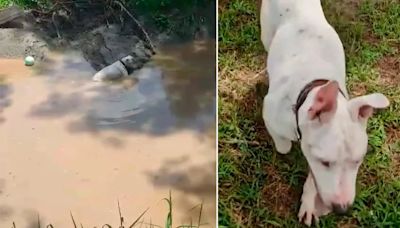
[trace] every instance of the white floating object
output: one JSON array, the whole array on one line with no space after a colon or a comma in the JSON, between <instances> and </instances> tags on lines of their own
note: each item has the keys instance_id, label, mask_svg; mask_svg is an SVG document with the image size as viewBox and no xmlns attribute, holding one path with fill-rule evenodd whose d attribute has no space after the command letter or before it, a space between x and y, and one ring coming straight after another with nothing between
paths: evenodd
<instances>
[{"instance_id":1,"label":"white floating object","mask_svg":"<svg viewBox=\"0 0 400 228\"><path fill-rule=\"evenodd\" d=\"M34 64L34 57L30 56L27 56L24 61L25 65L28 66L33 66Z\"/></svg>"}]
</instances>

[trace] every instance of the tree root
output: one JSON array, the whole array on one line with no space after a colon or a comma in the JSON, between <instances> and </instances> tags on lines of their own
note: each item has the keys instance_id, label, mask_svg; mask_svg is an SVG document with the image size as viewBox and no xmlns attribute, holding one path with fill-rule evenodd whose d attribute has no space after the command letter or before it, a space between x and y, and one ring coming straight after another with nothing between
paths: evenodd
<instances>
[{"instance_id":1,"label":"tree root","mask_svg":"<svg viewBox=\"0 0 400 228\"><path fill-rule=\"evenodd\" d=\"M120 6L122 10L126 12L134 21L141 30L150 46L152 50L153 54L156 53L155 48L148 34L145 30L141 25L139 21L132 15L120 1L115 1L114 3Z\"/></svg>"}]
</instances>

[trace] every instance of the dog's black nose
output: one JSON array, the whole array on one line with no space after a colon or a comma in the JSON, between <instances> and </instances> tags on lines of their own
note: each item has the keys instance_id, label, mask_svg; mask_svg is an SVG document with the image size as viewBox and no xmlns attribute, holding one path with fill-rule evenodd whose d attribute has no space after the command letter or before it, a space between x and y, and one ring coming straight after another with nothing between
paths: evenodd
<instances>
[{"instance_id":1,"label":"dog's black nose","mask_svg":"<svg viewBox=\"0 0 400 228\"><path fill-rule=\"evenodd\" d=\"M333 203L332 206L332 208L333 212L339 215L343 215L347 213L349 206L350 205L344 204L346 205L338 204Z\"/></svg>"}]
</instances>

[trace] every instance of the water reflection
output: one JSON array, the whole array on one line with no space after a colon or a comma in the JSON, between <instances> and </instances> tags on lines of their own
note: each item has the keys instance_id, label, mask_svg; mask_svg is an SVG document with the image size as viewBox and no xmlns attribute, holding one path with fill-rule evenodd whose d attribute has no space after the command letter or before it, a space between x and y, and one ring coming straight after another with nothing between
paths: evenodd
<instances>
[{"instance_id":1,"label":"water reflection","mask_svg":"<svg viewBox=\"0 0 400 228\"><path fill-rule=\"evenodd\" d=\"M67 90L63 87L61 92L54 92L44 101L32 107L30 114L35 117L58 117L73 112L83 113L82 118L70 124L69 129L75 132L94 132L111 128L127 131L137 131L152 134L164 134L182 128L188 128L203 132L215 119L215 50L213 42L206 42L200 51L196 48L199 44L192 43L167 47L161 49L161 54L170 58L155 57L155 61L139 71L134 73L132 77L138 81L131 86L124 86L118 83L106 84L97 84L87 81L91 71L88 64L82 63L81 59L72 60L64 56L61 64L55 64L51 62L52 73L49 82L67 85L71 85ZM51 66L42 67L41 72L50 72L45 68Z\"/></svg>"},{"instance_id":2,"label":"water reflection","mask_svg":"<svg viewBox=\"0 0 400 228\"><path fill-rule=\"evenodd\" d=\"M215 50L213 42L193 42L162 47L159 55L142 70L134 73L131 78L111 83L98 83L90 81L94 71L78 52L70 51L55 53L45 62L30 68L23 66L23 61L15 60L9 62L0 60L0 74L4 74L5 81L0 84L0 105L3 111L0 116L6 119L0 126L0 196L2 200L0 211L4 216L0 221L0 227L9 227L15 220L19 227L29 227L32 223L32 211L40 215L40 220L50 222L56 227L70 227L69 210L86 226L101 226L106 223L118 224L117 200L121 201L122 209L128 219L151 207L146 222L150 217L155 224L163 224L167 210L161 200L172 191L175 208L175 220L178 224L192 215L188 211L203 201L203 222L215 225L215 133L215 92ZM24 215L25 211L30 211L29 216ZM197 212L192 218L196 221Z\"/></svg>"},{"instance_id":3,"label":"water reflection","mask_svg":"<svg viewBox=\"0 0 400 228\"><path fill-rule=\"evenodd\" d=\"M0 75L0 124L5 121L5 119L2 115L3 110L8 107L11 105L11 101L10 96L12 92L12 88L7 81L6 77L2 75Z\"/></svg>"}]
</instances>

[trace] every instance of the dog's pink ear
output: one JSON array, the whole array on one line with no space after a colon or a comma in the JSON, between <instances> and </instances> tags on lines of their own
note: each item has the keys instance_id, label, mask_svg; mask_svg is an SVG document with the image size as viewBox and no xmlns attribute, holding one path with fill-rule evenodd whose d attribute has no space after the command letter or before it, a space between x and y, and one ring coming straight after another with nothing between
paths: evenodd
<instances>
[{"instance_id":1,"label":"dog's pink ear","mask_svg":"<svg viewBox=\"0 0 400 228\"><path fill-rule=\"evenodd\" d=\"M315 99L311 107L309 108L308 113L310 119L313 120L316 118L320 118L320 120L327 120L332 114L336 112L337 106L337 97L339 90L339 86L337 81L331 81L327 83L327 84L320 88L315 97Z\"/></svg>"},{"instance_id":2,"label":"dog's pink ear","mask_svg":"<svg viewBox=\"0 0 400 228\"><path fill-rule=\"evenodd\" d=\"M367 95L354 98L349 101L349 107L351 116L354 121L359 121L365 123L368 119L368 118L372 116L374 108L375 109L380 109L388 107L390 103L388 99L382 94L378 93L374 93L374 94Z\"/></svg>"}]
</instances>

